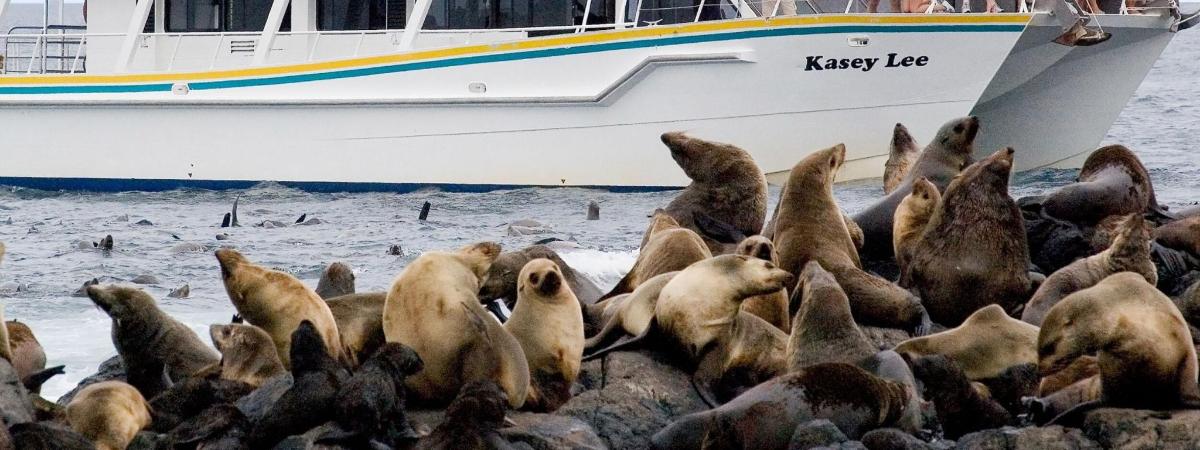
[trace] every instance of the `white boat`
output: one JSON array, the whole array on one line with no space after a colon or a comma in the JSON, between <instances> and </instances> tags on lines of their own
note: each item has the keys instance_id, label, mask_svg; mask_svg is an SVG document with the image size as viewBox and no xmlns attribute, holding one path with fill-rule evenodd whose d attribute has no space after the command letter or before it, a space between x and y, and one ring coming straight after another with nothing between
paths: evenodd
<instances>
[{"instance_id":1,"label":"white boat","mask_svg":"<svg viewBox=\"0 0 1200 450\"><path fill-rule=\"evenodd\" d=\"M311 190L408 190L428 186L460 190L483 190L514 186L594 186L620 190L674 187L688 182L658 138L663 132L676 130L745 147L767 174L782 174L809 152L844 141L849 149L843 179L880 176L893 125L901 121L922 141L947 119L972 114L982 119L978 151L986 154L1004 145L1016 148L1018 170L1074 163L1094 149L1177 30L1190 24L1172 3L1151 4L1138 11L1078 17L1062 0L1040 0L1028 12L989 14L873 14L846 12L861 7L852 1L836 13L817 13L830 6L801 1L801 15L775 15L779 10L740 0L698 0L679 7L651 7L652 0L581 0L587 18L612 16L601 23L577 22L550 0L529 0L530 8L549 13L523 15L462 0L137 0L89 0L87 29L2 36L11 52L23 42L27 51L9 54L0 80L1 184L45 189L150 190L184 187L237 188L268 180ZM1107 41L1087 46L1058 43L1085 24L1112 34ZM371 5L368 13L346 14L346 3ZM524 28L486 28L488 24L516 23ZM493 8L474 15L467 4Z\"/></svg>"}]
</instances>

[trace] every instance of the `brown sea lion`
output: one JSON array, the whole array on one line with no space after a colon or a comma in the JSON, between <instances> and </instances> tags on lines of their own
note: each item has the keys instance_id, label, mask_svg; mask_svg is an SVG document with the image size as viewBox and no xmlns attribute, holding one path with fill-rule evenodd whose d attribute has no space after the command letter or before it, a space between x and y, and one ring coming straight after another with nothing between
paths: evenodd
<instances>
[{"instance_id":1,"label":"brown sea lion","mask_svg":"<svg viewBox=\"0 0 1200 450\"><path fill-rule=\"evenodd\" d=\"M133 439L136 434L151 423L149 404L137 389L130 385L119 381L105 381L86 386L73 398L66 408L67 419L72 429L93 442L98 450L124 450Z\"/></svg>"},{"instance_id":2,"label":"brown sea lion","mask_svg":"<svg viewBox=\"0 0 1200 450\"><path fill-rule=\"evenodd\" d=\"M941 355L920 357L912 362L913 373L924 387L924 395L926 399L933 402L945 436L949 439L956 439L968 433L984 429L999 428L1012 423L1012 416L1002 405L977 391L959 365L953 360Z\"/></svg>"},{"instance_id":3,"label":"brown sea lion","mask_svg":"<svg viewBox=\"0 0 1200 450\"><path fill-rule=\"evenodd\" d=\"M790 330L790 316L788 306L788 292L786 288L778 292L749 298L742 303L742 310L761 318L785 332ZM778 265L779 257L773 243L765 237L756 235L747 238L738 244L734 254L755 257Z\"/></svg>"},{"instance_id":4,"label":"brown sea lion","mask_svg":"<svg viewBox=\"0 0 1200 450\"><path fill-rule=\"evenodd\" d=\"M242 382L257 387L286 371L279 357L270 335L256 326L243 324L210 325L210 337L215 347L221 352L220 369L220 379Z\"/></svg>"},{"instance_id":5,"label":"brown sea lion","mask_svg":"<svg viewBox=\"0 0 1200 450\"><path fill-rule=\"evenodd\" d=\"M807 367L758 385L718 408L684 416L651 437L651 448L661 450L672 449L727 448L763 449L787 448L793 433L798 425L817 419L828 419L849 439L857 439L870 430L891 425L902 417L908 402L908 394L900 384L879 378L853 365L837 363L827 363Z\"/></svg>"},{"instance_id":6,"label":"brown sea lion","mask_svg":"<svg viewBox=\"0 0 1200 450\"><path fill-rule=\"evenodd\" d=\"M791 372L819 363L837 362L856 364L877 353L878 349L873 346L853 320L848 298L832 275L823 269L817 261L809 261L800 275L796 295L801 297L800 303L787 345L788 368Z\"/></svg>"},{"instance_id":7,"label":"brown sea lion","mask_svg":"<svg viewBox=\"0 0 1200 450\"><path fill-rule=\"evenodd\" d=\"M530 384L523 408L540 411L554 411L571 398L571 388L579 374L584 344L583 322L579 302L565 282L565 277L557 265L549 259L536 259L527 263L519 275L517 304L511 316L504 326L521 345L530 371Z\"/></svg>"},{"instance_id":8,"label":"brown sea lion","mask_svg":"<svg viewBox=\"0 0 1200 450\"><path fill-rule=\"evenodd\" d=\"M675 220L663 212L657 212L652 220L651 228L648 232L648 238L632 268L608 293L601 297L602 300L621 294L631 292L643 282L657 275L669 272L682 270L693 263L712 257L712 253L698 234L691 230L678 225Z\"/></svg>"},{"instance_id":9,"label":"brown sea lion","mask_svg":"<svg viewBox=\"0 0 1200 450\"><path fill-rule=\"evenodd\" d=\"M397 342L413 348L424 362L424 370L405 380L409 391L417 401L443 404L451 400L465 384L478 380L493 380L505 389L511 407L520 408L526 400L530 374L524 353L519 343L478 301L477 293L491 263L499 256L501 249L497 243L485 242L467 246L455 252L426 252L411 263L398 275L387 296L383 314L383 329L388 342Z\"/></svg>"},{"instance_id":10,"label":"brown sea lion","mask_svg":"<svg viewBox=\"0 0 1200 450\"><path fill-rule=\"evenodd\" d=\"M486 279L479 293L480 300L485 303L498 299L504 299L510 310L516 306L518 275L525 265L534 259L543 258L553 261L560 269L568 285L582 306L595 303L604 293L587 277L571 268L552 248L544 245L534 245L518 251L502 253L491 266Z\"/></svg>"},{"instance_id":11,"label":"brown sea lion","mask_svg":"<svg viewBox=\"0 0 1200 450\"><path fill-rule=\"evenodd\" d=\"M1154 230L1153 235L1154 239L1162 245L1172 249L1181 250L1189 252L1193 255L1200 256L1200 216L1192 216L1160 226Z\"/></svg>"},{"instance_id":12,"label":"brown sea lion","mask_svg":"<svg viewBox=\"0 0 1200 450\"><path fill-rule=\"evenodd\" d=\"M28 390L35 394L40 393L41 385L50 378L63 372L63 366L58 366L50 369L46 368L46 355L43 348L31 329L28 325L14 320L5 322L0 315L0 322L4 323L12 353L12 364Z\"/></svg>"},{"instance_id":13,"label":"brown sea lion","mask_svg":"<svg viewBox=\"0 0 1200 450\"><path fill-rule=\"evenodd\" d=\"M941 199L941 194L935 185L926 178L922 177L913 183L910 194L903 199L896 210L893 225L893 244L895 257L900 273L904 274L908 269L912 250L924 232L925 227L928 223L934 210Z\"/></svg>"},{"instance_id":14,"label":"brown sea lion","mask_svg":"<svg viewBox=\"0 0 1200 450\"><path fill-rule=\"evenodd\" d=\"M423 362L413 349L397 343L386 343L361 366L342 386L337 396L336 405L337 413L334 420L345 430L352 434L353 438L342 438L347 443L376 441L390 448L400 446L406 441L413 441L417 436L404 413L405 398L404 379L423 369Z\"/></svg>"},{"instance_id":15,"label":"brown sea lion","mask_svg":"<svg viewBox=\"0 0 1200 450\"><path fill-rule=\"evenodd\" d=\"M308 320L313 323L325 341L329 353L338 359L349 361L346 357L336 323L326 302L315 292L293 276L284 272L268 269L252 263L236 250L223 248L216 251L215 255L221 268L222 279L228 295L239 314L249 323L259 327L271 335L281 360L289 368L290 337L301 321Z\"/></svg>"},{"instance_id":16,"label":"brown sea lion","mask_svg":"<svg viewBox=\"0 0 1200 450\"><path fill-rule=\"evenodd\" d=\"M1081 405L1092 404L1102 399L1102 390L1101 377L1097 374L1077 381L1043 396L1026 399L1026 407L1031 421L1036 424L1046 423Z\"/></svg>"},{"instance_id":17,"label":"brown sea lion","mask_svg":"<svg viewBox=\"0 0 1200 450\"><path fill-rule=\"evenodd\" d=\"M945 326L957 326L978 309L996 303L1009 312L1029 299L1033 286L1028 274L1029 258L1023 218L1020 210L1007 193L1009 177L1013 164L1013 150L1007 147L970 166L947 187L911 257L910 270L900 284L916 289L933 320Z\"/></svg>"},{"instance_id":18,"label":"brown sea lion","mask_svg":"<svg viewBox=\"0 0 1200 450\"><path fill-rule=\"evenodd\" d=\"M334 262L326 268L318 282L315 292L323 299L329 299L341 296L355 293L355 276L351 267L347 264L340 262Z\"/></svg>"},{"instance_id":19,"label":"brown sea lion","mask_svg":"<svg viewBox=\"0 0 1200 450\"><path fill-rule=\"evenodd\" d=\"M1022 320L1031 324L1040 326L1049 310L1061 299L1074 292L1092 286L1111 275L1120 272L1133 272L1141 274L1150 284L1156 284L1158 279L1156 267L1151 260L1150 231L1141 214L1136 213L1125 216L1111 246L1100 253L1074 262L1050 275L1038 288L1026 304L1021 316Z\"/></svg>"},{"instance_id":20,"label":"brown sea lion","mask_svg":"<svg viewBox=\"0 0 1200 450\"><path fill-rule=\"evenodd\" d=\"M498 430L504 426L506 406L506 393L500 386L489 380L478 380L464 386L447 408L444 421L440 424L428 435L420 439L414 448L418 450L508 450L516 448L502 438Z\"/></svg>"},{"instance_id":21,"label":"brown sea lion","mask_svg":"<svg viewBox=\"0 0 1200 450\"><path fill-rule=\"evenodd\" d=\"M970 379L974 381L995 377L1010 367L1022 364L1033 364L1037 362L1036 346L1038 334L1037 327L1008 316L1000 306L993 304L980 309L955 328L927 336L915 338L902 342L895 347L896 352L912 360L923 356L942 355L949 357L959 364Z\"/></svg>"},{"instance_id":22,"label":"brown sea lion","mask_svg":"<svg viewBox=\"0 0 1200 450\"><path fill-rule=\"evenodd\" d=\"M337 412L336 404L339 391L350 375L344 366L327 349L327 342L310 320L305 319L300 322L290 338L289 359L292 363L290 370L293 382L254 424L248 436L249 449L272 448L280 441L289 436L300 434L317 426L334 419Z\"/></svg>"},{"instance_id":23,"label":"brown sea lion","mask_svg":"<svg viewBox=\"0 0 1200 450\"><path fill-rule=\"evenodd\" d=\"M700 396L711 407L715 407L768 380L787 372L787 357L788 335L756 316L739 310L733 319L727 335L710 344L709 349L701 355L692 376L693 385Z\"/></svg>"},{"instance_id":24,"label":"brown sea lion","mask_svg":"<svg viewBox=\"0 0 1200 450\"><path fill-rule=\"evenodd\" d=\"M926 314L919 300L909 292L883 279L863 271L855 248L832 193L832 185L837 173L844 161L845 147L840 144L834 147L813 153L801 161L792 169L778 209L774 241L779 253L780 268L798 274L809 261L817 261L836 278L849 298L854 317L860 323L911 330L923 329L927 321Z\"/></svg>"},{"instance_id":25,"label":"brown sea lion","mask_svg":"<svg viewBox=\"0 0 1200 450\"><path fill-rule=\"evenodd\" d=\"M894 128L893 135L889 148L889 156L884 168L884 191L885 195L895 191L901 184L920 154L920 150L915 140L903 124L897 123Z\"/></svg>"},{"instance_id":26,"label":"brown sea lion","mask_svg":"<svg viewBox=\"0 0 1200 450\"><path fill-rule=\"evenodd\" d=\"M203 343L196 333L158 308L153 298L148 294L136 288L116 285L95 285L87 287L87 296L112 319L112 339L128 373L128 382L142 392L143 396L152 398L167 386L162 377L165 370L171 381L177 382L194 375L220 361L217 353Z\"/></svg>"},{"instance_id":27,"label":"brown sea lion","mask_svg":"<svg viewBox=\"0 0 1200 450\"><path fill-rule=\"evenodd\" d=\"M974 141L980 125L977 117L965 117L949 121L941 127L932 141L925 147L899 186L880 200L853 216L853 220L862 228L865 239L865 245L862 250L864 256L874 259L882 259L892 256L893 248L893 221L896 209L900 203L910 192L914 182L923 177L927 179L944 192L952 179L971 163L974 150Z\"/></svg>"},{"instance_id":28,"label":"brown sea lion","mask_svg":"<svg viewBox=\"0 0 1200 450\"><path fill-rule=\"evenodd\" d=\"M1055 393L1082 380L1099 375L1099 370L1098 358L1094 356L1088 355L1078 358L1062 370L1042 377L1036 393L1037 397L1045 397Z\"/></svg>"},{"instance_id":29,"label":"brown sea lion","mask_svg":"<svg viewBox=\"0 0 1200 450\"><path fill-rule=\"evenodd\" d=\"M1083 164L1076 182L1063 187L1048 196L1042 203L1043 211L1054 217L1076 223L1093 224L1109 216L1136 213L1149 213L1162 212L1157 202L1149 174L1135 154L1126 147L1119 145L1110 145L1094 151Z\"/></svg>"},{"instance_id":30,"label":"brown sea lion","mask_svg":"<svg viewBox=\"0 0 1200 450\"><path fill-rule=\"evenodd\" d=\"M328 299L327 304L334 317L343 345L352 361L357 362L365 361L379 348L384 344L385 340L382 323L382 316L387 292L371 292L352 294Z\"/></svg>"},{"instance_id":31,"label":"brown sea lion","mask_svg":"<svg viewBox=\"0 0 1200 450\"><path fill-rule=\"evenodd\" d=\"M733 145L712 142L690 137L681 132L668 132L661 136L662 141L670 150L671 156L692 182L667 205L665 212L679 222L682 226L700 234L713 254L724 253L725 244L736 244L740 237L706 235L703 229L696 224L696 216L700 215L729 227L741 236L756 235L763 227L767 212L767 182L763 172L747 152Z\"/></svg>"},{"instance_id":32,"label":"brown sea lion","mask_svg":"<svg viewBox=\"0 0 1200 450\"><path fill-rule=\"evenodd\" d=\"M1040 374L1047 375L1061 371L1082 355L1097 354L1100 369L1101 399L1072 409L1056 420L1070 421L1078 413L1097 406L1105 406L1144 409L1166 409L1200 406L1200 388L1197 384L1198 366L1192 338L1182 315L1167 297L1148 283L1141 274L1122 272L1109 277L1094 286L1069 295L1053 307L1043 322L1038 339L1039 368Z\"/></svg>"}]
</instances>

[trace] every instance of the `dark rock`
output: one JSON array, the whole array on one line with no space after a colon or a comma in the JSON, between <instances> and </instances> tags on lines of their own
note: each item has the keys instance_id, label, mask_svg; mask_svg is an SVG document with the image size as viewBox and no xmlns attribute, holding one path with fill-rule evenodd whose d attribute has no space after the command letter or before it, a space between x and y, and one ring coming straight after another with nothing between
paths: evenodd
<instances>
[{"instance_id":1,"label":"dark rock","mask_svg":"<svg viewBox=\"0 0 1200 450\"><path fill-rule=\"evenodd\" d=\"M527 443L532 449L543 450L569 449L574 450L599 450L607 448L604 441L598 437L592 427L576 418L557 415L530 413L510 413L507 417L516 425L501 430L501 435L507 440L513 443Z\"/></svg>"},{"instance_id":2,"label":"dark rock","mask_svg":"<svg viewBox=\"0 0 1200 450\"><path fill-rule=\"evenodd\" d=\"M0 358L0 413L1 425L10 425L31 422L35 419L35 413L30 397L14 367L6 359Z\"/></svg>"},{"instance_id":3,"label":"dark rock","mask_svg":"<svg viewBox=\"0 0 1200 450\"><path fill-rule=\"evenodd\" d=\"M1084 436L1082 432L1076 429L1064 428L1060 426L1047 427L1005 428L984 430L965 435L957 441L957 449L964 450L1066 450L1101 449L1100 445Z\"/></svg>"},{"instance_id":4,"label":"dark rock","mask_svg":"<svg viewBox=\"0 0 1200 450\"><path fill-rule=\"evenodd\" d=\"M215 239L219 241L229 240L231 237L229 234L225 233L220 233L215 236Z\"/></svg>"},{"instance_id":5,"label":"dark rock","mask_svg":"<svg viewBox=\"0 0 1200 450\"><path fill-rule=\"evenodd\" d=\"M263 383L259 388L238 400L235 404L243 413L250 422L254 423L259 421L269 410L280 397L292 387L292 375L287 372Z\"/></svg>"},{"instance_id":6,"label":"dark rock","mask_svg":"<svg viewBox=\"0 0 1200 450\"><path fill-rule=\"evenodd\" d=\"M160 284L160 280L153 275L147 274L142 274L144 275L139 275L130 280L131 283L142 285L155 285Z\"/></svg>"},{"instance_id":7,"label":"dark rock","mask_svg":"<svg viewBox=\"0 0 1200 450\"><path fill-rule=\"evenodd\" d=\"M818 419L797 426L792 436L789 446L789 450L802 450L825 446L829 446L842 443L848 440L846 436L830 421L826 419Z\"/></svg>"},{"instance_id":8,"label":"dark rock","mask_svg":"<svg viewBox=\"0 0 1200 450\"><path fill-rule=\"evenodd\" d=\"M168 293L167 297L172 298L188 298L190 295L190 285L186 283L178 288L173 290L169 293Z\"/></svg>"},{"instance_id":9,"label":"dark rock","mask_svg":"<svg viewBox=\"0 0 1200 450\"><path fill-rule=\"evenodd\" d=\"M588 206L586 219L592 221L599 220L600 216L600 207L598 203L594 201L591 201Z\"/></svg>"},{"instance_id":10,"label":"dark rock","mask_svg":"<svg viewBox=\"0 0 1200 450\"><path fill-rule=\"evenodd\" d=\"M861 439L862 444L869 450L928 450L943 449L948 447L939 447L924 441L899 429L893 428L883 428L870 431L864 434Z\"/></svg>"},{"instance_id":11,"label":"dark rock","mask_svg":"<svg viewBox=\"0 0 1200 450\"><path fill-rule=\"evenodd\" d=\"M825 446L810 447L811 450L867 450L865 446L859 441L846 441L848 442L837 443Z\"/></svg>"},{"instance_id":12,"label":"dark rock","mask_svg":"<svg viewBox=\"0 0 1200 450\"><path fill-rule=\"evenodd\" d=\"M1193 449L1200 448L1200 410L1166 412L1108 408L1103 408L1088 413L1083 424L1083 434L1105 448L1138 449Z\"/></svg>"},{"instance_id":13,"label":"dark rock","mask_svg":"<svg viewBox=\"0 0 1200 450\"><path fill-rule=\"evenodd\" d=\"M59 398L57 403L63 406L67 405L80 389L91 384L114 380L125 381L126 375L124 366L120 356L116 355L106 360L100 364L96 373L83 379L76 387Z\"/></svg>"},{"instance_id":14,"label":"dark rock","mask_svg":"<svg viewBox=\"0 0 1200 450\"><path fill-rule=\"evenodd\" d=\"M166 434L161 434L148 431L143 431L138 433L128 445L125 450L156 450L169 442Z\"/></svg>"},{"instance_id":15,"label":"dark rock","mask_svg":"<svg viewBox=\"0 0 1200 450\"><path fill-rule=\"evenodd\" d=\"M137 222L134 223L134 225L145 226L150 226L154 225L152 222L146 219L142 219Z\"/></svg>"},{"instance_id":16,"label":"dark rock","mask_svg":"<svg viewBox=\"0 0 1200 450\"><path fill-rule=\"evenodd\" d=\"M14 446L18 449L25 450L95 450L95 445L85 437L66 426L50 422L30 422L10 426L9 431L12 437Z\"/></svg>"},{"instance_id":17,"label":"dark rock","mask_svg":"<svg viewBox=\"0 0 1200 450\"><path fill-rule=\"evenodd\" d=\"M650 437L675 419L684 415L708 409L693 388L688 374L660 361L670 360L667 356L647 351L635 352L614 352L591 364L599 362L602 374L600 386L580 394L563 405L556 414L576 417L589 424L611 449L643 449L648 447Z\"/></svg>"},{"instance_id":18,"label":"dark rock","mask_svg":"<svg viewBox=\"0 0 1200 450\"><path fill-rule=\"evenodd\" d=\"M1027 241L1029 247L1031 262L1049 274L1071 263L1076 259L1089 256L1093 250L1091 242L1080 227L1072 223L1047 216L1039 211L1034 212L1023 208Z\"/></svg>"}]
</instances>

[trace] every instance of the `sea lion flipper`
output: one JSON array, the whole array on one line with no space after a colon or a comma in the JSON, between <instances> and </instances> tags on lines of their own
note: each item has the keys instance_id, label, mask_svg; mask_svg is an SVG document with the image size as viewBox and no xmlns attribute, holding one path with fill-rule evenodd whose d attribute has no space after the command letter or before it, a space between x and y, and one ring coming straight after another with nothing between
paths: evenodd
<instances>
[{"instance_id":1,"label":"sea lion flipper","mask_svg":"<svg viewBox=\"0 0 1200 450\"><path fill-rule=\"evenodd\" d=\"M1095 409L1102 407L1103 403L1099 400L1094 400L1079 404L1058 415L1042 426L1048 426L1059 425L1067 427L1079 428L1087 413Z\"/></svg>"},{"instance_id":2,"label":"sea lion flipper","mask_svg":"<svg viewBox=\"0 0 1200 450\"><path fill-rule=\"evenodd\" d=\"M621 322L620 318L620 314L613 314L598 332L585 340L585 351L607 344L612 341L611 336L619 323Z\"/></svg>"},{"instance_id":3,"label":"sea lion flipper","mask_svg":"<svg viewBox=\"0 0 1200 450\"><path fill-rule=\"evenodd\" d=\"M736 244L746 239L747 236L742 232L731 225L702 212L698 211L693 213L693 220L698 229L704 236L721 243L732 244Z\"/></svg>"},{"instance_id":4,"label":"sea lion flipper","mask_svg":"<svg viewBox=\"0 0 1200 450\"><path fill-rule=\"evenodd\" d=\"M622 294L631 292L633 289L631 285L632 283L632 279L637 271L636 262L634 267L622 277L610 291L599 298L597 302L605 300L616 296Z\"/></svg>"},{"instance_id":5,"label":"sea lion flipper","mask_svg":"<svg viewBox=\"0 0 1200 450\"><path fill-rule=\"evenodd\" d=\"M700 398L711 408L717 408L722 404L714 391L714 385L719 382L719 378L722 372L721 366L723 361L718 357L721 352L709 352L699 364L690 380L693 387Z\"/></svg>"},{"instance_id":6,"label":"sea lion flipper","mask_svg":"<svg viewBox=\"0 0 1200 450\"><path fill-rule=\"evenodd\" d=\"M65 365L59 365L31 374L23 379L22 382L26 389L31 392L36 393L40 392L42 385L51 378L57 375L65 374Z\"/></svg>"},{"instance_id":7,"label":"sea lion flipper","mask_svg":"<svg viewBox=\"0 0 1200 450\"><path fill-rule=\"evenodd\" d=\"M584 355L583 361L593 360L613 351L624 349L634 346L645 340L654 333L658 326L656 318L652 317L645 330L640 334L630 339L623 340L603 349L589 355Z\"/></svg>"}]
</instances>

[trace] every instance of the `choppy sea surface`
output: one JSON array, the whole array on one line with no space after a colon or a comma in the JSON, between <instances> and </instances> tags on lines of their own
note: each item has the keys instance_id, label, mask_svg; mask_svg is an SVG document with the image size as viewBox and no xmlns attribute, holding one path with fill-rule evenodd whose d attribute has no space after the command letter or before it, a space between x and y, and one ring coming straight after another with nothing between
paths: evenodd
<instances>
[{"instance_id":1,"label":"choppy sea surface","mask_svg":"<svg viewBox=\"0 0 1200 450\"><path fill-rule=\"evenodd\" d=\"M122 193L50 192L19 189L0 189L0 238L9 248L0 271L0 302L5 305L5 317L30 324L46 351L50 365L66 364L66 375L51 380L42 391L47 398L58 398L115 353L110 336L111 321L86 298L71 296L85 281L97 276L108 282L125 282L141 275L153 275L159 282L142 286L159 300L160 308L195 329L207 343L207 325L228 321L234 311L224 291L212 250L223 244L236 247L254 262L286 271L314 286L326 264L345 261L356 270L358 292L386 289L401 269L423 251L455 248L474 241L494 240L513 250L550 237L576 242L580 248L561 252L566 262L607 288L633 263L648 212L669 202L674 192L620 194L584 189L526 189L478 194L454 194L441 192L344 194L313 194L267 183L242 191L181 190L157 193ZM1107 141L1133 147L1149 169L1160 201L1178 209L1200 199L1200 96L1196 82L1200 77L1200 32L1192 30L1175 38L1111 129ZM1046 170L1016 175L1011 192L1014 197L1037 194L1071 181L1076 171ZM856 212L881 194L879 179L840 185L834 190L843 209ZM509 236L507 223L528 218L545 224L544 234ZM237 195L241 197L239 212L242 228L220 229L220 220ZM323 222L315 225L267 228L251 226L267 219L291 224L304 213ZM107 234L114 235L115 249L109 253L87 248ZM591 200L601 204L601 221L585 221L586 207ZM191 298L166 298L169 290L190 284ZM426 200L433 205L428 222L417 221L418 211ZM401 245L405 256L387 255L391 245ZM225 242L214 239L222 231L231 235Z\"/></svg>"}]
</instances>

